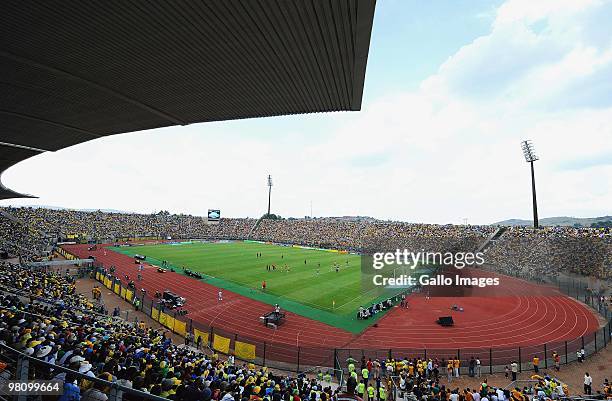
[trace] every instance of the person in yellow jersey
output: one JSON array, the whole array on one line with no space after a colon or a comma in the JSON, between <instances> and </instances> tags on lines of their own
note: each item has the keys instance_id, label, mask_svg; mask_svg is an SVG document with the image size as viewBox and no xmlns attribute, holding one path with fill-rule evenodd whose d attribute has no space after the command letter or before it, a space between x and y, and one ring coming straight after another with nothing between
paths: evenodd
<instances>
[{"instance_id":1,"label":"person in yellow jersey","mask_svg":"<svg viewBox=\"0 0 612 401\"><path fill-rule=\"evenodd\" d=\"M369 377L369 371L365 366L361 371L362 377L364 381L365 384L367 385Z\"/></svg>"},{"instance_id":2,"label":"person in yellow jersey","mask_svg":"<svg viewBox=\"0 0 612 401\"><path fill-rule=\"evenodd\" d=\"M384 386L380 386L379 389L379 401L386 401L386 390Z\"/></svg>"},{"instance_id":3,"label":"person in yellow jersey","mask_svg":"<svg viewBox=\"0 0 612 401\"><path fill-rule=\"evenodd\" d=\"M349 374L350 373L355 371L355 364L353 362L349 362L348 367Z\"/></svg>"},{"instance_id":4,"label":"person in yellow jersey","mask_svg":"<svg viewBox=\"0 0 612 401\"><path fill-rule=\"evenodd\" d=\"M376 391L374 387L370 384L367 389L368 397L368 401L373 401L375 397L376 393Z\"/></svg>"},{"instance_id":5,"label":"person in yellow jersey","mask_svg":"<svg viewBox=\"0 0 612 401\"><path fill-rule=\"evenodd\" d=\"M516 387L515 389L511 391L511 396L510 400L513 401L525 401L525 397L521 391L520 388Z\"/></svg>"},{"instance_id":6,"label":"person in yellow jersey","mask_svg":"<svg viewBox=\"0 0 612 401\"><path fill-rule=\"evenodd\" d=\"M330 383L332 380L332 376L330 372L331 371L327 371L324 375L323 377L323 381Z\"/></svg>"},{"instance_id":7,"label":"person in yellow jersey","mask_svg":"<svg viewBox=\"0 0 612 401\"><path fill-rule=\"evenodd\" d=\"M365 382L366 381L362 380L361 381L357 386L357 390L356 388L357 394L358 396L363 399L366 387Z\"/></svg>"},{"instance_id":8,"label":"person in yellow jersey","mask_svg":"<svg viewBox=\"0 0 612 401\"><path fill-rule=\"evenodd\" d=\"M417 365L417 371L419 375L419 377L424 377L425 372L426 368L426 363L422 362L424 361L419 361Z\"/></svg>"},{"instance_id":9,"label":"person in yellow jersey","mask_svg":"<svg viewBox=\"0 0 612 401\"><path fill-rule=\"evenodd\" d=\"M533 358L533 364L534 372L537 373L539 372L539 358L536 354Z\"/></svg>"},{"instance_id":10,"label":"person in yellow jersey","mask_svg":"<svg viewBox=\"0 0 612 401\"><path fill-rule=\"evenodd\" d=\"M612 399L612 384L607 380L609 379L605 379L603 386L603 392L607 399Z\"/></svg>"}]
</instances>

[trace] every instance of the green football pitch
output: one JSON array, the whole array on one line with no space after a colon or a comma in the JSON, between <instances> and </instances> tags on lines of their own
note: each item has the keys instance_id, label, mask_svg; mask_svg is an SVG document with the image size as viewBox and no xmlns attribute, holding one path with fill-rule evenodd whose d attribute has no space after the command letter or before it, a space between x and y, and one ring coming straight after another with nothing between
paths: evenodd
<instances>
[{"instance_id":1,"label":"green football pitch","mask_svg":"<svg viewBox=\"0 0 612 401\"><path fill-rule=\"evenodd\" d=\"M282 308L353 332L360 332L384 314L379 312L375 318L364 321L356 319L356 314L360 306L366 306L399 293L399 289L387 289L362 285L361 257L357 255L313 249L308 249L255 242L189 242L169 244L111 248L112 250L132 256L138 254L146 256L149 263L160 265L164 259L178 273L183 273L184 268L204 274L203 280L213 285L271 304L279 303ZM262 291L262 283L265 279L266 289ZM270 271L266 268L273 265L275 269Z\"/></svg>"}]
</instances>

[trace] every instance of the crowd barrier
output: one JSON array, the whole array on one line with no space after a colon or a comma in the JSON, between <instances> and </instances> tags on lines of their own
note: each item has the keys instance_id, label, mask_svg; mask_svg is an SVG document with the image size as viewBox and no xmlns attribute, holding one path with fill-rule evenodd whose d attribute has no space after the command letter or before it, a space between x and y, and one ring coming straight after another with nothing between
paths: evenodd
<instances>
[{"instance_id":1,"label":"crowd barrier","mask_svg":"<svg viewBox=\"0 0 612 401\"><path fill-rule=\"evenodd\" d=\"M593 308L606 319L607 324L599 330L571 340L524 347L422 349L410 348L374 349L355 349L308 346L271 341L263 341L234 333L190 319L187 315L181 315L175 311L165 310L160 306L158 301L147 294L136 293L131 289L124 287L121 281L106 273L100 266L95 272L96 280L128 302L133 303L137 298L142 312L173 332L183 337L190 333L195 345L199 341L202 349L208 347L216 352L234 355L237 359L279 369L301 372L317 367L325 367L331 369L341 369L345 367L345 360L350 357L358 359L362 357L374 359L403 358L419 358L445 360L457 357L461 362L461 372L468 373L469 360L473 357L481 360L481 370L483 374L501 372L514 361L518 363L520 371L533 370L533 358L537 356L540 361L540 368L554 367L553 352L559 355L561 365L577 360L577 351L584 349L587 357L599 351L610 343L612 328L612 315L608 306L599 302L599 298L590 293L587 288L576 283L559 283L558 289L567 295L571 296Z\"/></svg>"},{"instance_id":2,"label":"crowd barrier","mask_svg":"<svg viewBox=\"0 0 612 401\"><path fill-rule=\"evenodd\" d=\"M79 258L67 251L63 248L61 247L57 247L55 250L56 253L60 256L67 260L74 260Z\"/></svg>"}]
</instances>

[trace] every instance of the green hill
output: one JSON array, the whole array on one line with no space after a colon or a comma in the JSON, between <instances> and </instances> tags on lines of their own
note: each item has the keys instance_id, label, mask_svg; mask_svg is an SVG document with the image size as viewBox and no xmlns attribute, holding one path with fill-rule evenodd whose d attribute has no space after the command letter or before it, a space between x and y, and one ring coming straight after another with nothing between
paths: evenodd
<instances>
[{"instance_id":1,"label":"green hill","mask_svg":"<svg viewBox=\"0 0 612 401\"><path fill-rule=\"evenodd\" d=\"M540 225L545 226L560 226L591 227L594 223L598 226L612 226L612 216L607 216L588 218L580 218L574 217L563 216L559 217L553 217L543 218L539 220ZM501 221L492 224L494 225L521 226L532 226L532 220L512 219Z\"/></svg>"}]
</instances>

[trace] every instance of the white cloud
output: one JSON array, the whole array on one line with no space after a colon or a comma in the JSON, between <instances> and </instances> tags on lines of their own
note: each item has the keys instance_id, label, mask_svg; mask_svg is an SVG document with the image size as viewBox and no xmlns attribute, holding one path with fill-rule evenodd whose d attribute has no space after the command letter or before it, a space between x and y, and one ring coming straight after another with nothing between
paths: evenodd
<instances>
[{"instance_id":1,"label":"white cloud","mask_svg":"<svg viewBox=\"0 0 612 401\"><path fill-rule=\"evenodd\" d=\"M611 2L589 1L509 1L499 8L490 33L461 48L415 91L389 94L377 99L366 99L363 111L196 125L109 137L25 161L5 174L3 181L11 188L40 195L39 204L89 208L109 208L149 212L162 209L203 215L207 208L220 208L225 216L257 216L265 211L267 199L265 178L270 172L274 176L273 210L285 216L302 216L309 213L311 199L315 215L364 215L415 221L487 223L511 217L529 217L531 205L529 171L520 151L520 140L532 138L541 157L536 169L541 216L610 214L612 166L600 157L612 154L612 90L606 90L612 81L612 26L592 26L612 12ZM32 204L31 200L2 202L16 204ZM598 163L583 163L597 157Z\"/></svg>"},{"instance_id":2,"label":"white cloud","mask_svg":"<svg viewBox=\"0 0 612 401\"><path fill-rule=\"evenodd\" d=\"M566 22L572 19L583 11L603 4L604 2L597 0L540 0L536 1L528 0L509 0L499 7L494 25L495 29L504 26L515 26L518 24L529 24L547 19L553 21L562 21Z\"/></svg>"}]
</instances>

